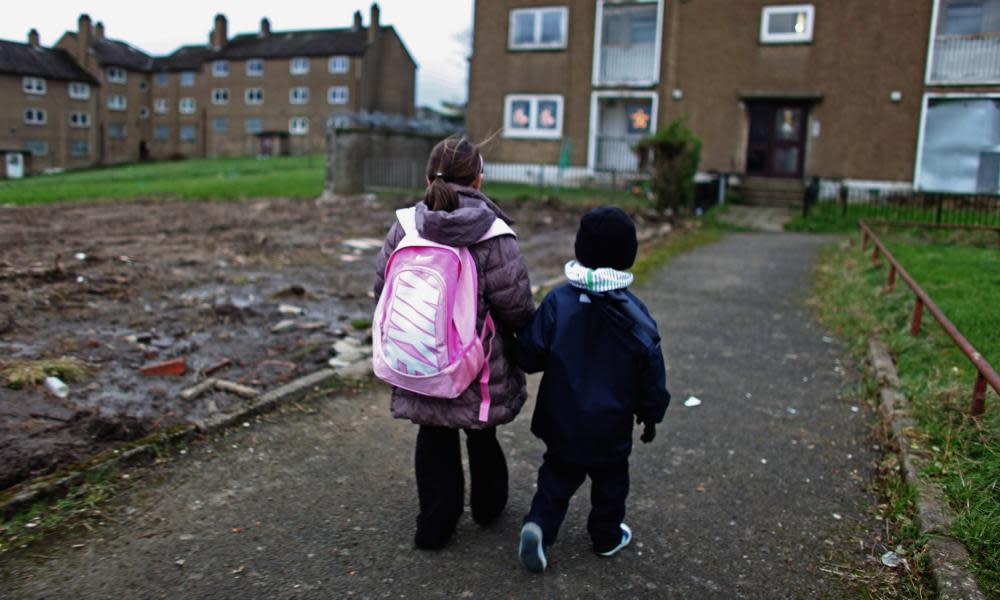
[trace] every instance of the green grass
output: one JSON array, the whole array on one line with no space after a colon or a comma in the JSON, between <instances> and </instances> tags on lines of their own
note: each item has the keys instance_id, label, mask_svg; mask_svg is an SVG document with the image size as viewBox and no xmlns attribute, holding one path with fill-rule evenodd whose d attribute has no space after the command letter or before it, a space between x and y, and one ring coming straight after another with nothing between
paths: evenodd
<instances>
[{"instance_id":1,"label":"green grass","mask_svg":"<svg viewBox=\"0 0 1000 600\"><path fill-rule=\"evenodd\" d=\"M857 223L859 219L872 220L908 221L930 223L936 222L937 208L903 207L894 207L854 204L848 205L847 212L843 214L841 206L838 202L821 202L812 206L808 217L803 217L800 209L794 219L786 225L786 230L826 233L848 232L857 230ZM942 211L941 222L951 224L974 224L994 226L1000 226L1000 212L974 214L967 211L954 211L946 209Z\"/></svg>"},{"instance_id":2,"label":"green grass","mask_svg":"<svg viewBox=\"0 0 1000 600\"><path fill-rule=\"evenodd\" d=\"M973 560L972 566L987 596L1000 597L1000 413L1000 398L991 391L987 395L985 416L974 420L967 416L975 370L928 313L924 312L924 330L915 338L908 333L914 301L912 294L900 280L895 292L885 293L886 266L873 266L867 254L860 253L856 242L850 247L846 242L823 252L817 270L817 304L822 320L850 344L859 359L863 358L869 336L875 335L886 341L899 367L902 388L911 403L911 413L920 431L915 435L932 454L923 466L923 473L942 484L955 517L952 533L966 545ZM1000 254L991 243L964 245L956 242L957 235L905 233L883 235L888 247L963 333L995 367L1000 363L1000 318L995 307L1000 306Z\"/></svg>"},{"instance_id":3,"label":"green grass","mask_svg":"<svg viewBox=\"0 0 1000 600\"><path fill-rule=\"evenodd\" d=\"M324 157L319 154L261 159L250 157L202 159L136 164L76 171L50 175L40 175L14 181L0 181L0 203L27 204L85 200L131 200L143 198L213 199L230 200L253 197L293 197L314 198L322 194L324 182Z\"/></svg>"}]
</instances>

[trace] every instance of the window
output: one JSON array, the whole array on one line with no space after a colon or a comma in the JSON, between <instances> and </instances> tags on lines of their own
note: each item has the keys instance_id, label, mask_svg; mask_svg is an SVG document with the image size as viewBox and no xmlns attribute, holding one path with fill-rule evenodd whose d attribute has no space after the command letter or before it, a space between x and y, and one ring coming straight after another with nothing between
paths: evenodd
<instances>
[{"instance_id":1,"label":"window","mask_svg":"<svg viewBox=\"0 0 1000 600\"><path fill-rule=\"evenodd\" d=\"M24 142L25 146L33 156L47 156L49 148L48 141L45 140L29 139Z\"/></svg>"},{"instance_id":2,"label":"window","mask_svg":"<svg viewBox=\"0 0 1000 600\"><path fill-rule=\"evenodd\" d=\"M230 69L229 60L218 60L213 62L212 68L212 72L214 77L225 77L229 75Z\"/></svg>"},{"instance_id":3,"label":"window","mask_svg":"<svg viewBox=\"0 0 1000 600\"><path fill-rule=\"evenodd\" d=\"M182 114L193 114L196 109L196 102L194 98L189 97L185 97L180 99L179 106L179 112Z\"/></svg>"},{"instance_id":4,"label":"window","mask_svg":"<svg viewBox=\"0 0 1000 600\"><path fill-rule=\"evenodd\" d=\"M193 126L187 125L180 128L180 138L182 142L192 142L196 140L196 128Z\"/></svg>"},{"instance_id":5,"label":"window","mask_svg":"<svg viewBox=\"0 0 1000 600\"><path fill-rule=\"evenodd\" d=\"M253 134L261 132L263 128L262 118L248 118L245 122L245 129L248 134Z\"/></svg>"},{"instance_id":6,"label":"window","mask_svg":"<svg viewBox=\"0 0 1000 600\"><path fill-rule=\"evenodd\" d=\"M342 73L347 73L349 69L349 60L347 56L334 56L329 58L328 67L328 71L333 74Z\"/></svg>"},{"instance_id":7,"label":"window","mask_svg":"<svg viewBox=\"0 0 1000 600\"><path fill-rule=\"evenodd\" d=\"M168 100L165 98L155 98L154 101L154 112L158 114L168 114Z\"/></svg>"},{"instance_id":8,"label":"window","mask_svg":"<svg viewBox=\"0 0 1000 600\"><path fill-rule=\"evenodd\" d=\"M118 111L122 111L126 110L127 106L127 101L126 97L122 95L113 94L108 96L107 101L107 107L111 110Z\"/></svg>"},{"instance_id":9,"label":"window","mask_svg":"<svg viewBox=\"0 0 1000 600\"><path fill-rule=\"evenodd\" d=\"M85 157L90 155L90 148L88 140L80 140L76 139L71 141L70 150L72 156L77 157Z\"/></svg>"},{"instance_id":10,"label":"window","mask_svg":"<svg viewBox=\"0 0 1000 600\"><path fill-rule=\"evenodd\" d=\"M295 87L290 90L289 96L291 104L306 104L309 100L309 87Z\"/></svg>"},{"instance_id":11,"label":"window","mask_svg":"<svg viewBox=\"0 0 1000 600\"><path fill-rule=\"evenodd\" d=\"M1000 146L1000 97L981 96L945 97L930 95L925 101L923 136L918 152L919 160L917 187L922 190L938 192L1000 194L1000 155L997 151Z\"/></svg>"},{"instance_id":12,"label":"window","mask_svg":"<svg viewBox=\"0 0 1000 600\"><path fill-rule=\"evenodd\" d=\"M229 119L225 117L220 117L213 119L213 130L218 133L227 133L229 129Z\"/></svg>"},{"instance_id":13,"label":"window","mask_svg":"<svg viewBox=\"0 0 1000 600\"><path fill-rule=\"evenodd\" d=\"M108 67L106 71L106 79L108 83L115 83L124 84L127 80L127 72L123 69L119 67Z\"/></svg>"},{"instance_id":14,"label":"window","mask_svg":"<svg viewBox=\"0 0 1000 600\"><path fill-rule=\"evenodd\" d=\"M333 86L328 89L328 104L340 105L347 104L349 97L349 89L345 86Z\"/></svg>"},{"instance_id":15,"label":"window","mask_svg":"<svg viewBox=\"0 0 1000 600\"><path fill-rule=\"evenodd\" d=\"M112 122L108 124L108 139L121 139L125 138L127 134L126 127L124 123L116 122Z\"/></svg>"},{"instance_id":16,"label":"window","mask_svg":"<svg viewBox=\"0 0 1000 600\"><path fill-rule=\"evenodd\" d=\"M802 5L771 6L763 8L760 29L760 43L798 43L811 42L813 38L813 27L815 12L814 5Z\"/></svg>"},{"instance_id":17,"label":"window","mask_svg":"<svg viewBox=\"0 0 1000 600\"><path fill-rule=\"evenodd\" d=\"M264 61L261 59L249 59L246 64L246 72L247 76L263 76L264 72Z\"/></svg>"},{"instance_id":18,"label":"window","mask_svg":"<svg viewBox=\"0 0 1000 600\"><path fill-rule=\"evenodd\" d=\"M299 57L291 59L290 64L290 74L296 75L307 74L309 71L309 58Z\"/></svg>"},{"instance_id":19,"label":"window","mask_svg":"<svg viewBox=\"0 0 1000 600\"><path fill-rule=\"evenodd\" d=\"M984 7L982 1L952 0L946 3L943 22L941 26L941 33L947 35L971 35L983 33L983 17Z\"/></svg>"},{"instance_id":20,"label":"window","mask_svg":"<svg viewBox=\"0 0 1000 600\"><path fill-rule=\"evenodd\" d=\"M89 113L83 112L72 112L70 115L70 126L77 128L85 128L90 126L91 122Z\"/></svg>"},{"instance_id":21,"label":"window","mask_svg":"<svg viewBox=\"0 0 1000 600\"><path fill-rule=\"evenodd\" d=\"M509 49L536 49L565 48L567 43L567 31L568 9L564 7L549 7L545 8L519 9L510 11L509 34Z\"/></svg>"},{"instance_id":22,"label":"window","mask_svg":"<svg viewBox=\"0 0 1000 600\"><path fill-rule=\"evenodd\" d=\"M180 85L183 87L191 87L195 85L195 71L182 71L180 74Z\"/></svg>"},{"instance_id":23,"label":"window","mask_svg":"<svg viewBox=\"0 0 1000 600\"><path fill-rule=\"evenodd\" d=\"M149 83L144 80L139 82L139 91L142 92L148 92L149 90Z\"/></svg>"},{"instance_id":24,"label":"window","mask_svg":"<svg viewBox=\"0 0 1000 600\"><path fill-rule=\"evenodd\" d=\"M167 126L161 126L163 125L154 127L154 139L162 141L166 141L170 139L170 128Z\"/></svg>"},{"instance_id":25,"label":"window","mask_svg":"<svg viewBox=\"0 0 1000 600\"><path fill-rule=\"evenodd\" d=\"M309 127L309 122L307 117L294 117L289 120L289 133L292 135L304 135L308 133Z\"/></svg>"},{"instance_id":26,"label":"window","mask_svg":"<svg viewBox=\"0 0 1000 600\"><path fill-rule=\"evenodd\" d=\"M558 139L562 136L563 110L563 97L559 95L508 95L505 100L504 133L505 137L540 138Z\"/></svg>"},{"instance_id":27,"label":"window","mask_svg":"<svg viewBox=\"0 0 1000 600\"><path fill-rule=\"evenodd\" d=\"M164 87L168 85L169 81L169 74L164 72L155 73L154 82L157 87Z\"/></svg>"},{"instance_id":28,"label":"window","mask_svg":"<svg viewBox=\"0 0 1000 600\"><path fill-rule=\"evenodd\" d=\"M245 95L245 103L248 105L258 105L263 104L263 92L262 88L247 88Z\"/></svg>"},{"instance_id":29,"label":"window","mask_svg":"<svg viewBox=\"0 0 1000 600\"><path fill-rule=\"evenodd\" d=\"M139 109L139 118L142 119L148 119L150 115L150 111L149 107L145 106L141 106Z\"/></svg>"},{"instance_id":30,"label":"window","mask_svg":"<svg viewBox=\"0 0 1000 600\"><path fill-rule=\"evenodd\" d=\"M230 96L228 88L217 88L212 90L212 103L216 105L224 105L229 103Z\"/></svg>"},{"instance_id":31,"label":"window","mask_svg":"<svg viewBox=\"0 0 1000 600\"><path fill-rule=\"evenodd\" d=\"M44 79L33 77L24 77L22 80L22 88L25 93L37 95L44 95L46 92L46 82Z\"/></svg>"},{"instance_id":32,"label":"window","mask_svg":"<svg viewBox=\"0 0 1000 600\"><path fill-rule=\"evenodd\" d=\"M90 87L88 83L70 82L68 90L70 99L74 99L85 100L90 98Z\"/></svg>"},{"instance_id":33,"label":"window","mask_svg":"<svg viewBox=\"0 0 1000 600\"><path fill-rule=\"evenodd\" d=\"M47 122L47 112L43 109L38 109L30 108L25 110L24 115L24 122L29 125L45 125Z\"/></svg>"}]
</instances>

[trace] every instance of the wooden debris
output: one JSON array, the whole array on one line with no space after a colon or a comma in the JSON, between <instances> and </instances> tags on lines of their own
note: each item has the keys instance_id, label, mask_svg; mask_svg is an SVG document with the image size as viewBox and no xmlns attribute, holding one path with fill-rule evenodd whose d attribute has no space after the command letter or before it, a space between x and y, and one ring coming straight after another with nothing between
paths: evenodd
<instances>
[{"instance_id":1,"label":"wooden debris","mask_svg":"<svg viewBox=\"0 0 1000 600\"><path fill-rule=\"evenodd\" d=\"M215 388L226 392L232 393L238 396L249 399L257 397L260 393L258 390L250 387L226 380L219 379L214 382Z\"/></svg>"}]
</instances>

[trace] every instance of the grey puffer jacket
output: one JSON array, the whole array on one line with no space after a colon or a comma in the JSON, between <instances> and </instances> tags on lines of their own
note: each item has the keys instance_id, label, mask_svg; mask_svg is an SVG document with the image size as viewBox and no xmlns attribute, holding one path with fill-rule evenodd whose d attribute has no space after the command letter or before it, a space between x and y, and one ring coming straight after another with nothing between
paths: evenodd
<instances>
[{"instance_id":1,"label":"grey puffer jacket","mask_svg":"<svg viewBox=\"0 0 1000 600\"><path fill-rule=\"evenodd\" d=\"M535 311L527 269L516 239L509 234L477 243L497 218L512 223L500 208L478 190L449 184L460 196L460 207L452 212L432 211L421 201L416 208L416 224L421 236L435 242L456 247L468 247L476 263L478 274L478 330L482 328L488 310L498 330L492 345L489 387L491 398L488 422L477 420L481 399L478 379L460 397L451 399L429 397L393 387L390 410L394 417L408 419L418 424L470 429L480 429L510 422L516 417L527 397L525 374L508 358L513 342L512 334L530 321ZM390 229L376 263L374 293L379 296L385 283L385 270L389 257L405 234L401 225L397 220Z\"/></svg>"}]
</instances>

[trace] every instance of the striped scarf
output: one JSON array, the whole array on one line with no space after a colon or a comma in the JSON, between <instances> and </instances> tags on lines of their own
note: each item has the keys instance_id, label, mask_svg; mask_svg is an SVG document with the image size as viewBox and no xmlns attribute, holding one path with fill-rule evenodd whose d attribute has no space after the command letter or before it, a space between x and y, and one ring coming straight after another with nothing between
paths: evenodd
<instances>
[{"instance_id":1,"label":"striped scarf","mask_svg":"<svg viewBox=\"0 0 1000 600\"><path fill-rule=\"evenodd\" d=\"M626 288L632 284L634 277L632 273L608 268L590 269L571 259L565 266L565 275L572 286L594 292L604 292Z\"/></svg>"}]
</instances>

